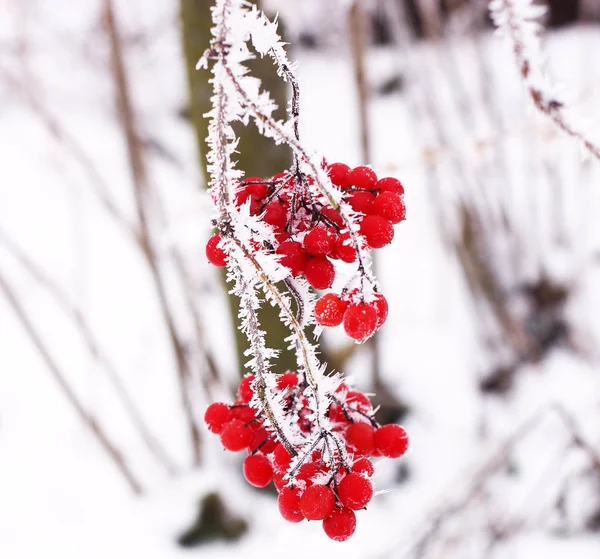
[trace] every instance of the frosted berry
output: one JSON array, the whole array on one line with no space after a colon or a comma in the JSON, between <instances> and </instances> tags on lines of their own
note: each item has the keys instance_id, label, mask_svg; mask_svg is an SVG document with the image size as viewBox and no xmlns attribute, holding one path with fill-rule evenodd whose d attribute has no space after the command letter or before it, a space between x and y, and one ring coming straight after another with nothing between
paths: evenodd
<instances>
[{"instance_id":1,"label":"frosted berry","mask_svg":"<svg viewBox=\"0 0 600 559\"><path fill-rule=\"evenodd\" d=\"M246 449L252 438L253 434L251 429L246 426L243 422L238 419L234 419L223 427L221 434L221 442L226 449L231 451L236 452Z\"/></svg>"},{"instance_id":2,"label":"frosted berry","mask_svg":"<svg viewBox=\"0 0 600 559\"><path fill-rule=\"evenodd\" d=\"M217 246L221 240L221 235L217 233L212 235L208 241L206 247L206 256L209 262L215 266L220 267L225 267L227 259L227 255L225 251Z\"/></svg>"},{"instance_id":3,"label":"frosted berry","mask_svg":"<svg viewBox=\"0 0 600 559\"><path fill-rule=\"evenodd\" d=\"M321 215L326 218L334 224L340 227L342 227L344 223L343 219L339 212L329 206L325 206L320 211Z\"/></svg>"},{"instance_id":4,"label":"frosted berry","mask_svg":"<svg viewBox=\"0 0 600 559\"><path fill-rule=\"evenodd\" d=\"M371 461L367 457L363 457L359 459L352 465L351 470L354 473L365 476L370 477L374 474L374 467Z\"/></svg>"},{"instance_id":5,"label":"frosted berry","mask_svg":"<svg viewBox=\"0 0 600 559\"><path fill-rule=\"evenodd\" d=\"M347 442L361 454L368 455L373 451L374 445L374 429L369 424L362 422L358 422L350 425L346 432L346 436Z\"/></svg>"},{"instance_id":6,"label":"frosted berry","mask_svg":"<svg viewBox=\"0 0 600 559\"><path fill-rule=\"evenodd\" d=\"M381 179L376 183L375 188L382 191L392 192L400 196L404 194L404 188L399 180L395 178L391 177L386 177Z\"/></svg>"},{"instance_id":7,"label":"frosted berry","mask_svg":"<svg viewBox=\"0 0 600 559\"><path fill-rule=\"evenodd\" d=\"M373 306L365 303L350 304L345 312L343 320L344 329L347 335L356 340L361 341L371 336L376 329L377 325L377 312Z\"/></svg>"},{"instance_id":8,"label":"frosted berry","mask_svg":"<svg viewBox=\"0 0 600 559\"><path fill-rule=\"evenodd\" d=\"M270 482L273 476L273 471L269 461L266 456L260 453L247 456L244 461L243 468L244 477L252 485L259 488L266 487Z\"/></svg>"},{"instance_id":9,"label":"frosted berry","mask_svg":"<svg viewBox=\"0 0 600 559\"><path fill-rule=\"evenodd\" d=\"M390 458L399 458L405 453L408 447L409 441L407 433L400 425L392 424L388 424L380 427L375 431L375 446L381 453L383 455Z\"/></svg>"},{"instance_id":10,"label":"frosted berry","mask_svg":"<svg viewBox=\"0 0 600 559\"><path fill-rule=\"evenodd\" d=\"M224 425L231 421L233 418L233 414L229 406L223 403L218 402L212 404L207 407L204 417L204 420L208 428L212 433L219 434L222 432Z\"/></svg>"},{"instance_id":11,"label":"frosted berry","mask_svg":"<svg viewBox=\"0 0 600 559\"><path fill-rule=\"evenodd\" d=\"M303 245L306 252L313 256L324 256L329 254L334 250L336 239L336 235L331 229L324 227L316 227L307 233L304 238Z\"/></svg>"},{"instance_id":12,"label":"frosted berry","mask_svg":"<svg viewBox=\"0 0 600 559\"><path fill-rule=\"evenodd\" d=\"M385 191L380 193L374 201L372 208L372 212L388 220L393 224L399 223L405 219L406 215L406 209L402 198L398 195L392 192Z\"/></svg>"},{"instance_id":13,"label":"frosted berry","mask_svg":"<svg viewBox=\"0 0 600 559\"><path fill-rule=\"evenodd\" d=\"M290 388L298 385L298 377L296 373L292 372L287 372L280 375L277 379L277 386L279 390L285 390L286 388Z\"/></svg>"},{"instance_id":14,"label":"frosted berry","mask_svg":"<svg viewBox=\"0 0 600 559\"><path fill-rule=\"evenodd\" d=\"M276 447L273 454L274 464L277 469L284 472L288 469L291 462L292 457L291 456L283 445L280 442Z\"/></svg>"},{"instance_id":15,"label":"frosted berry","mask_svg":"<svg viewBox=\"0 0 600 559\"><path fill-rule=\"evenodd\" d=\"M309 520L322 520L328 517L332 512L335 505L335 498L333 492L326 485L312 485L304 491L300 498L300 509L305 518Z\"/></svg>"},{"instance_id":16,"label":"frosted berry","mask_svg":"<svg viewBox=\"0 0 600 559\"><path fill-rule=\"evenodd\" d=\"M347 179L351 186L364 189L373 189L377 181L377 175L370 167L363 166L353 168L348 175Z\"/></svg>"},{"instance_id":17,"label":"frosted berry","mask_svg":"<svg viewBox=\"0 0 600 559\"><path fill-rule=\"evenodd\" d=\"M274 201L267 204L265 208L265 213L263 219L265 222L275 227L281 228L285 227L287 220L287 212L284 206L280 202Z\"/></svg>"},{"instance_id":18,"label":"frosted berry","mask_svg":"<svg viewBox=\"0 0 600 559\"><path fill-rule=\"evenodd\" d=\"M300 507L300 503L299 490L283 487L280 492L278 499L278 507L281 514L284 519L290 522L295 523L301 522L304 518L303 514Z\"/></svg>"},{"instance_id":19,"label":"frosted berry","mask_svg":"<svg viewBox=\"0 0 600 559\"><path fill-rule=\"evenodd\" d=\"M244 423L248 423L254 420L256 416L256 409L245 403L237 402L232 408L233 417L240 420Z\"/></svg>"},{"instance_id":20,"label":"frosted berry","mask_svg":"<svg viewBox=\"0 0 600 559\"><path fill-rule=\"evenodd\" d=\"M323 528L327 536L333 540L339 542L347 541L353 534L356 528L356 517L354 512L347 508L336 508L329 517L323 521Z\"/></svg>"},{"instance_id":21,"label":"frosted berry","mask_svg":"<svg viewBox=\"0 0 600 559\"><path fill-rule=\"evenodd\" d=\"M365 237L368 245L372 248L378 249L390 244L394 236L394 230L392 224L386 219L379 215L366 215L361 223L360 230L361 234Z\"/></svg>"},{"instance_id":22,"label":"frosted berry","mask_svg":"<svg viewBox=\"0 0 600 559\"><path fill-rule=\"evenodd\" d=\"M353 209L358 212L365 214L370 214L374 213L375 209L374 207L376 200L375 196L371 193L366 191L355 191L357 192L352 192L348 199L348 202Z\"/></svg>"},{"instance_id":23,"label":"frosted berry","mask_svg":"<svg viewBox=\"0 0 600 559\"><path fill-rule=\"evenodd\" d=\"M387 319L389 307L386 298L381 293L377 293L373 302L373 306L374 305L377 312L377 328L380 328L384 324Z\"/></svg>"},{"instance_id":24,"label":"frosted berry","mask_svg":"<svg viewBox=\"0 0 600 559\"><path fill-rule=\"evenodd\" d=\"M333 163L328 166L329 174L331 182L335 185L343 189L348 188L349 184L348 180L348 176L350 172L350 167L342 163Z\"/></svg>"},{"instance_id":25,"label":"frosted berry","mask_svg":"<svg viewBox=\"0 0 600 559\"><path fill-rule=\"evenodd\" d=\"M331 327L337 326L342 323L348 303L344 301L337 295L333 293L328 293L321 297L315 304L315 319L319 325Z\"/></svg>"},{"instance_id":26,"label":"frosted berry","mask_svg":"<svg viewBox=\"0 0 600 559\"><path fill-rule=\"evenodd\" d=\"M352 244L350 235L347 231L337 237L334 253L335 256L344 262L349 263L353 263L356 259L357 255L355 247Z\"/></svg>"},{"instance_id":27,"label":"frosted berry","mask_svg":"<svg viewBox=\"0 0 600 559\"><path fill-rule=\"evenodd\" d=\"M252 196L258 199L261 199L265 197L268 191L268 184L260 182L254 182L262 179L257 177L253 177L245 180L248 182L253 184L247 184L245 188L247 193Z\"/></svg>"},{"instance_id":28,"label":"frosted berry","mask_svg":"<svg viewBox=\"0 0 600 559\"><path fill-rule=\"evenodd\" d=\"M253 391L251 385L255 378L255 375L246 375L241 379L238 389L238 399L243 403L249 403L253 396Z\"/></svg>"},{"instance_id":29,"label":"frosted berry","mask_svg":"<svg viewBox=\"0 0 600 559\"><path fill-rule=\"evenodd\" d=\"M282 255L280 261L281 264L289 268L293 276L297 276L301 274L308 260L308 257L301 243L293 241L284 241L277 248L276 253Z\"/></svg>"},{"instance_id":30,"label":"frosted berry","mask_svg":"<svg viewBox=\"0 0 600 559\"><path fill-rule=\"evenodd\" d=\"M267 455L272 453L277 445L277 439L272 435L264 427L260 427L254 431L252 438L248 446L248 450L252 453L259 450L264 454Z\"/></svg>"},{"instance_id":31,"label":"frosted berry","mask_svg":"<svg viewBox=\"0 0 600 559\"><path fill-rule=\"evenodd\" d=\"M321 290L327 289L331 287L335 278L335 269L333 263L324 256L315 256L306 263L304 270L305 279L313 288Z\"/></svg>"},{"instance_id":32,"label":"frosted berry","mask_svg":"<svg viewBox=\"0 0 600 559\"><path fill-rule=\"evenodd\" d=\"M358 474L350 473L342 479L338 485L338 496L343 505L353 510L363 509L369 503L373 496L373 488L371 482L366 478Z\"/></svg>"}]
</instances>

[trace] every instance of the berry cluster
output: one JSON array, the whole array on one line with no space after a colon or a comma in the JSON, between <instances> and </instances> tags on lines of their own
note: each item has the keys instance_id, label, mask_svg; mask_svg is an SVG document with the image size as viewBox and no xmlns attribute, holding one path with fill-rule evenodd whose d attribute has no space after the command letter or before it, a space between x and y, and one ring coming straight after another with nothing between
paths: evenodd
<instances>
[{"instance_id":1,"label":"berry cluster","mask_svg":"<svg viewBox=\"0 0 600 559\"><path fill-rule=\"evenodd\" d=\"M342 215L331 206L324 195L315 195L314 188L309 188L314 182L314 178L298 173L281 173L267 180L256 177L247 178L240 183L235 200L237 206L249 204L250 214L259 216L274 229L276 244L265 248L280 256L280 263L289 269L291 277L303 277L314 289L323 290L331 288L336 276L334 261L353 263L357 261L357 249L363 251L382 248L390 243L395 235L393 225L405 220L404 189L400 181L391 177L379 179L372 169L362 166L351 169L343 163L334 163L326 166L331 182L342 191L342 198L357 214L358 232L351 233ZM340 295L330 294L320 300L321 307L316 316L318 323L324 326L337 326L343 322L346 334L359 341L370 337L383 323L387 315L387 304L382 295L376 294L375 300L365 300L361 282L360 292L351 286L345 287ZM219 246L220 234L216 233L208 240L206 254L209 261L216 266L226 266L227 255ZM364 272L359 261L359 272Z\"/></svg>"},{"instance_id":2,"label":"berry cluster","mask_svg":"<svg viewBox=\"0 0 600 559\"><path fill-rule=\"evenodd\" d=\"M336 541L344 541L351 537L356 527L355 511L364 509L373 496L373 487L370 479L375 471L370 457L400 458L408 448L408 436L401 426L393 424L378 426L369 398L364 393L350 389L343 382L328 399L329 405L326 413L332 429L314 440L321 428L313 424L305 393L307 386L301 375L290 371L277 377L277 389L283 393L285 411L295 418L300 432L308 439L317 441L300 454L288 445L284 445L271 430L267 429L264 415L253 407L255 376L249 374L241 380L238 390L238 399L234 404L214 403L206 409L205 422L210 431L218 435L225 449L236 452L248 450L243 466L244 477L255 487L266 487L272 480L279 493L278 501L279 511L285 520L296 523L306 520L320 520L327 536Z\"/></svg>"}]
</instances>

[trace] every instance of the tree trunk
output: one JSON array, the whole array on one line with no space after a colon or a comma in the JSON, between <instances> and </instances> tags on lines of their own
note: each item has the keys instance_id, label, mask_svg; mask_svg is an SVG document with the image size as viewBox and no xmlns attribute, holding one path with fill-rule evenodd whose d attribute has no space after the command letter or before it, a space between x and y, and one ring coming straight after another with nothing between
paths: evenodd
<instances>
[{"instance_id":1,"label":"tree trunk","mask_svg":"<svg viewBox=\"0 0 600 559\"><path fill-rule=\"evenodd\" d=\"M214 0L180 0L181 20L181 32L189 89L189 115L195 131L199 153L200 167L206 183L208 184L206 153L207 149L206 140L208 132L208 120L203 116L211 109L210 98L213 90L209 83L210 73L205 70L195 70L196 63L209 45L211 24L210 9L214 4ZM287 146L276 146L272 141L259 134L254 124L246 127L240 125L235 128L240 140L238 151L238 168L242 169L247 176L269 177L289 167L292 158ZM283 352L277 361L280 371L295 370L296 362L294 353L286 349L287 345L283 340L288 334L286 329L282 328L277 309L265 304L259 312L259 318L266 333L266 342L269 347L279 349ZM275 69L270 58L258 59L249 64L252 74L261 79L264 88L270 91L272 97L280 108L276 117L280 118L284 117L288 94L287 85L277 77ZM230 308L235 326L236 348L240 370L247 359L243 354L249 346L245 336L238 328L238 298L229 295Z\"/></svg>"}]
</instances>

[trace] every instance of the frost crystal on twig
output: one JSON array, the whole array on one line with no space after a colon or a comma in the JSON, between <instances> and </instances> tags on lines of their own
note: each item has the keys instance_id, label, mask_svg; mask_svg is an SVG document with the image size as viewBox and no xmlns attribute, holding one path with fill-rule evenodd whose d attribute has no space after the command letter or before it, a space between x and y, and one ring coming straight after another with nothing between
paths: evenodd
<instances>
[{"instance_id":1,"label":"frost crystal on twig","mask_svg":"<svg viewBox=\"0 0 600 559\"><path fill-rule=\"evenodd\" d=\"M490 0L489 4L490 14L499 33L508 39L512 47L514 57L520 74L536 109L550 118L563 132L577 139L590 155L600 160L600 147L586 137L577 124L567 119L564 113L565 105L557 93L556 89L544 73L543 68L540 38L542 27L538 20L546 11L546 7L535 4L533 0Z\"/></svg>"}]
</instances>

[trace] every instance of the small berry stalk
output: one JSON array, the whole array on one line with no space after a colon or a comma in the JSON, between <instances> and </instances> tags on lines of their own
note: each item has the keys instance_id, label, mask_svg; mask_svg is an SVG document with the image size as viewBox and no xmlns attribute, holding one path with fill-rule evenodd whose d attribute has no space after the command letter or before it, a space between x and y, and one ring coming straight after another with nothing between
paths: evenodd
<instances>
[{"instance_id":1,"label":"small berry stalk","mask_svg":"<svg viewBox=\"0 0 600 559\"><path fill-rule=\"evenodd\" d=\"M232 290L240 299L241 328L250 341L248 368L251 373L242 379L235 404L214 403L206 410L205 421L210 431L220 436L223 447L234 452L249 450L243 468L247 481L260 488L273 481L280 492L279 507L282 514L289 521L320 520L328 537L340 541L350 538L356 526L355 511L364 508L373 496L371 456L399 457L406 451L408 438L398 425L378 426L368 396L348 388L339 374L328 374L305 330L310 324L332 327L342 324L346 333L360 343L370 337L385 322L389 308L370 269L370 251L384 247L393 240L395 224L405 220L403 186L394 178L379 179L368 166L352 169L341 163L328 164L319 156L309 153L301 144L298 131L299 89L274 24L261 11L240 0L218 0L213 10L213 42L198 65L212 64L213 95L208 137L210 190L217 212L213 221L216 231L206 245L206 256L213 265L226 267ZM238 143L231 123L254 121L262 134L290 147L295 158L292 168L271 178L245 177L232 160ZM281 77L291 83L293 92L289 121L276 121L272 116L275 104L243 64L253 56L249 44L262 56L271 56ZM289 342L297 357L297 371L273 375L272 364L278 353L268 347L256 313L265 300L278 308L283 325L290 330ZM345 283L336 282L338 268L345 266L351 270ZM312 290L333 290L316 300Z\"/></svg>"}]
</instances>

